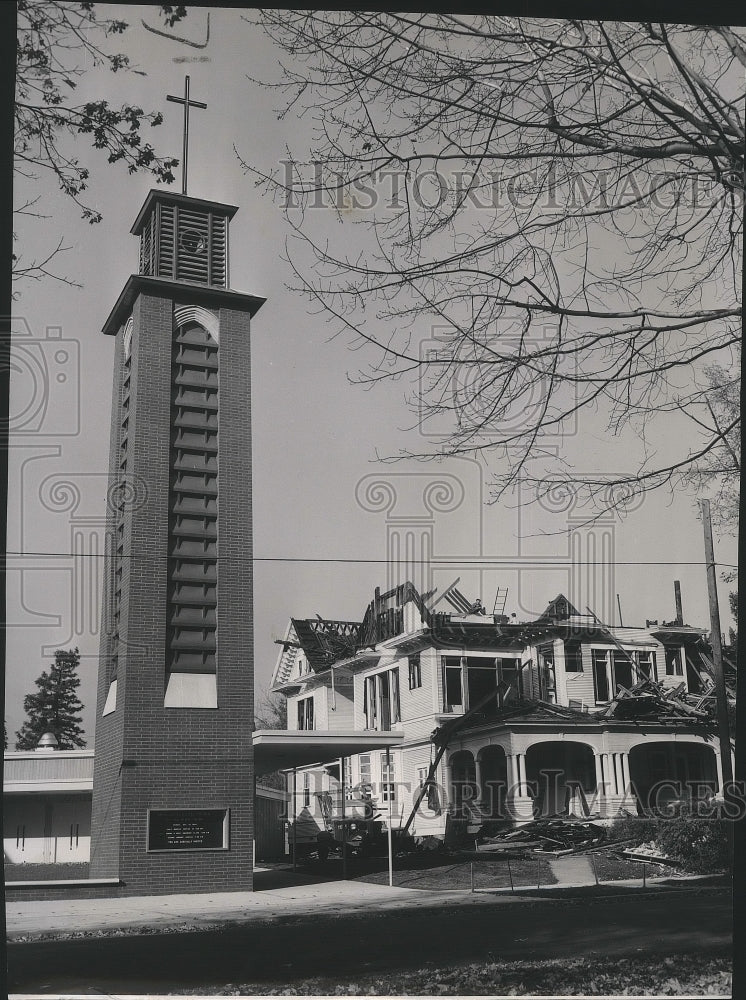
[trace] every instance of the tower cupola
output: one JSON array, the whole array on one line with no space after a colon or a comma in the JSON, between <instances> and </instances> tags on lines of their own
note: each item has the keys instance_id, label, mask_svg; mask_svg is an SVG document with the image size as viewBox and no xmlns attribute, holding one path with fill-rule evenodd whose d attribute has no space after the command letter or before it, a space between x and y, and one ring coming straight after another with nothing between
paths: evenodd
<instances>
[{"instance_id":1,"label":"tower cupola","mask_svg":"<svg viewBox=\"0 0 746 1000\"><path fill-rule=\"evenodd\" d=\"M189 282L220 288L229 288L229 224L238 207L153 189L149 194L130 232L140 237L139 275Z\"/></svg>"}]
</instances>

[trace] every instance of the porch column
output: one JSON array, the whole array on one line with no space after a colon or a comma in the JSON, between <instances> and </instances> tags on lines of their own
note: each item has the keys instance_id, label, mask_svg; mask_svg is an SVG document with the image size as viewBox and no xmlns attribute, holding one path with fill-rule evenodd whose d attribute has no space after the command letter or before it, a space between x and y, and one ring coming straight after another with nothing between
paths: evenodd
<instances>
[{"instance_id":1,"label":"porch column","mask_svg":"<svg viewBox=\"0 0 746 1000\"><path fill-rule=\"evenodd\" d=\"M517 821L524 821L533 819L533 800L529 794L526 784L525 754L517 753L513 754L507 754L509 793L507 800L510 815Z\"/></svg>"},{"instance_id":2,"label":"porch column","mask_svg":"<svg viewBox=\"0 0 746 1000\"><path fill-rule=\"evenodd\" d=\"M446 802L449 807L453 804L453 782L452 767L449 762L444 765L444 768Z\"/></svg>"},{"instance_id":3,"label":"porch column","mask_svg":"<svg viewBox=\"0 0 746 1000\"><path fill-rule=\"evenodd\" d=\"M605 794L603 766L603 756L601 753L595 752L594 757L596 780L596 786L597 794Z\"/></svg>"},{"instance_id":4,"label":"porch column","mask_svg":"<svg viewBox=\"0 0 746 1000\"><path fill-rule=\"evenodd\" d=\"M619 754L619 762L622 768L622 787L621 789L622 793L626 795L630 785L629 774L629 755L626 751Z\"/></svg>"},{"instance_id":5,"label":"porch column","mask_svg":"<svg viewBox=\"0 0 746 1000\"><path fill-rule=\"evenodd\" d=\"M606 776L608 788L606 790L606 795L618 795L618 790L616 774L616 769L614 765L615 754L611 753L604 754Z\"/></svg>"},{"instance_id":6,"label":"porch column","mask_svg":"<svg viewBox=\"0 0 746 1000\"><path fill-rule=\"evenodd\" d=\"M525 754L521 753L516 755L517 759L519 777L518 778L520 785L519 791L522 796L527 796L528 794L526 770Z\"/></svg>"},{"instance_id":7,"label":"porch column","mask_svg":"<svg viewBox=\"0 0 746 1000\"><path fill-rule=\"evenodd\" d=\"M485 793L483 789L482 776L482 763L477 754L475 756L475 774L476 786L475 795L472 801L476 804L481 803L485 797Z\"/></svg>"},{"instance_id":8,"label":"porch column","mask_svg":"<svg viewBox=\"0 0 746 1000\"><path fill-rule=\"evenodd\" d=\"M622 754L618 752L614 754L614 763L617 792L618 795L623 795L624 791L624 784L623 771L621 758Z\"/></svg>"},{"instance_id":9,"label":"porch column","mask_svg":"<svg viewBox=\"0 0 746 1000\"><path fill-rule=\"evenodd\" d=\"M509 793L511 797L515 796L518 791L517 787L519 779L517 759L517 755L506 753Z\"/></svg>"}]
</instances>

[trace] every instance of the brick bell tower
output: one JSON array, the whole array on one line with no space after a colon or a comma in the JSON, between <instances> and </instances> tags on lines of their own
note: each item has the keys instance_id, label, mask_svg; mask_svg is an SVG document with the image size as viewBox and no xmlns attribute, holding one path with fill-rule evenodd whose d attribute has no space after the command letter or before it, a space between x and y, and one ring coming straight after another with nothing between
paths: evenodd
<instances>
[{"instance_id":1,"label":"brick bell tower","mask_svg":"<svg viewBox=\"0 0 746 1000\"><path fill-rule=\"evenodd\" d=\"M229 289L229 226L237 207L187 196L184 158L184 194L151 190L131 230L140 240L139 273L129 277L102 331L115 339L107 536L108 544L98 683L90 877L119 877L114 893L127 895L252 889L253 870L253 648L250 377L250 320L265 300ZM185 154L190 101L185 97Z\"/></svg>"}]
</instances>

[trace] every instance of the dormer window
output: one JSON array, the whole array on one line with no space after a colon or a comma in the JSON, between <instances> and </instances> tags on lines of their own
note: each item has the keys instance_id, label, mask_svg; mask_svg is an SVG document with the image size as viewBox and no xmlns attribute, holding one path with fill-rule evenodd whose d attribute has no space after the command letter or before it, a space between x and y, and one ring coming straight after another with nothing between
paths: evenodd
<instances>
[{"instance_id":1,"label":"dormer window","mask_svg":"<svg viewBox=\"0 0 746 1000\"><path fill-rule=\"evenodd\" d=\"M678 647L667 647L665 650L665 672L667 676L683 676L683 667L682 650Z\"/></svg>"},{"instance_id":2,"label":"dormer window","mask_svg":"<svg viewBox=\"0 0 746 1000\"><path fill-rule=\"evenodd\" d=\"M553 644L537 649L539 690L539 699L551 703L556 703L556 675L554 649Z\"/></svg>"},{"instance_id":3,"label":"dormer window","mask_svg":"<svg viewBox=\"0 0 746 1000\"><path fill-rule=\"evenodd\" d=\"M582 650L580 643L571 643L569 642L565 644L565 668L566 672L575 673L583 672Z\"/></svg>"}]
</instances>

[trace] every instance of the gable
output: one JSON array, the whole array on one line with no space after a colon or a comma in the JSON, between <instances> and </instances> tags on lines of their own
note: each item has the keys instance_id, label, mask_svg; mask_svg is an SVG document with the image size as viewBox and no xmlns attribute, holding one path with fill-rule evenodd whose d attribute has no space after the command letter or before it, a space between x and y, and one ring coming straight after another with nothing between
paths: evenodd
<instances>
[{"instance_id":1,"label":"gable","mask_svg":"<svg viewBox=\"0 0 746 1000\"><path fill-rule=\"evenodd\" d=\"M300 649L298 638L291 618L288 624L283 640L274 640L281 645L271 681L271 688L286 684L293 678Z\"/></svg>"},{"instance_id":2,"label":"gable","mask_svg":"<svg viewBox=\"0 0 746 1000\"><path fill-rule=\"evenodd\" d=\"M577 610L563 594L559 594L548 606L541 616L536 620L540 622L549 621L565 621L571 617L576 617L580 615Z\"/></svg>"}]
</instances>

